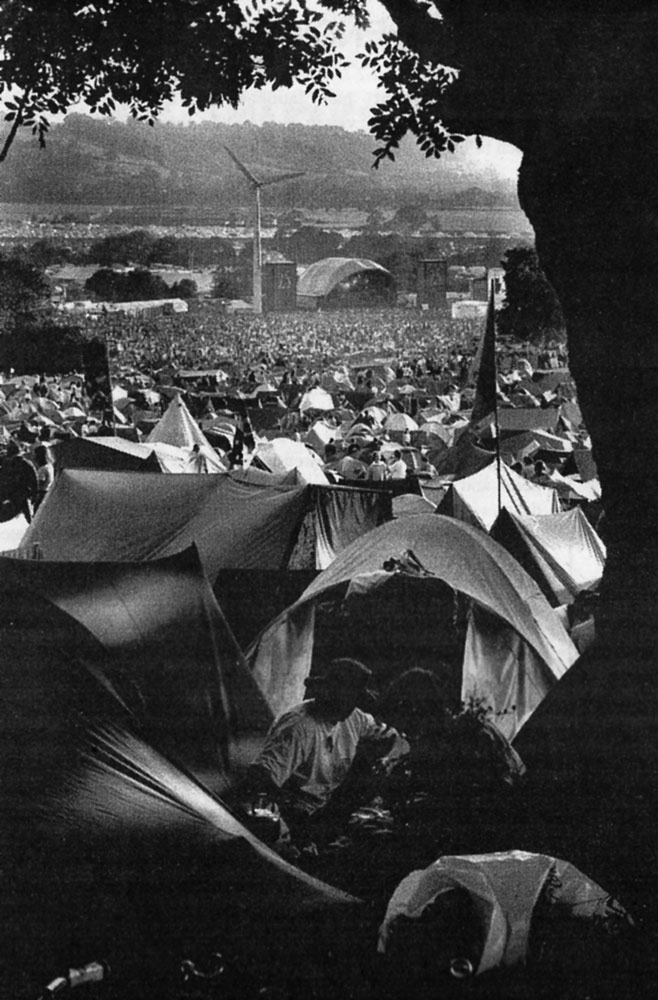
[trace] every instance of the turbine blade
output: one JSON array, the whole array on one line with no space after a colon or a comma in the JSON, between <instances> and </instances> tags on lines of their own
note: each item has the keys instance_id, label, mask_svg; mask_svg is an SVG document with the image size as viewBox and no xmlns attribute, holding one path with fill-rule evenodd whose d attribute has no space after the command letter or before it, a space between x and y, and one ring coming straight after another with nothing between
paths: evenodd
<instances>
[{"instance_id":1,"label":"turbine blade","mask_svg":"<svg viewBox=\"0 0 658 1000\"><path fill-rule=\"evenodd\" d=\"M256 178L231 150L228 146L224 145L224 147L229 156L244 176L248 179L250 183L257 187L261 184Z\"/></svg>"},{"instance_id":2,"label":"turbine blade","mask_svg":"<svg viewBox=\"0 0 658 1000\"><path fill-rule=\"evenodd\" d=\"M281 182L290 179L302 176L304 176L306 172L304 171L298 171L281 175L275 178L274 178L260 182L260 186L267 186Z\"/></svg>"}]
</instances>

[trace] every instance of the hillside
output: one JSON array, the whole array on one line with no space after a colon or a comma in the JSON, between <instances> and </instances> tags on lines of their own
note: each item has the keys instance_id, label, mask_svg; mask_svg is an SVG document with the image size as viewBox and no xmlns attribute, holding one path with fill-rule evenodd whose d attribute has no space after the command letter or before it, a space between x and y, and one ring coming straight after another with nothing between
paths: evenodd
<instances>
[{"instance_id":1,"label":"hillside","mask_svg":"<svg viewBox=\"0 0 658 1000\"><path fill-rule=\"evenodd\" d=\"M99 120L75 113L53 127L43 151L28 133L19 134L12 152L0 170L0 201L8 202L125 205L149 205L170 210L177 206L204 206L220 213L249 202L247 183L225 153L225 143L261 179L275 178L279 173L302 170L305 176L267 188L267 204L274 208L309 207L332 209L349 205L366 211L422 201L426 208L509 206L517 205L513 184L463 148L439 161L427 160L411 140L403 145L395 162L372 169L373 138L364 132L348 132L340 127L269 124L264 125L201 123L185 125L159 124L154 128L132 121Z\"/></svg>"}]
</instances>

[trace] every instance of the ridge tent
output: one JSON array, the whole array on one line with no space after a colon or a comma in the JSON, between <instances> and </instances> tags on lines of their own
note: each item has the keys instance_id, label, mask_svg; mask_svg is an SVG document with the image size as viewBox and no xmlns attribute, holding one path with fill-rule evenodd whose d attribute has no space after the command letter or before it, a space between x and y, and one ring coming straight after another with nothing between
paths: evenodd
<instances>
[{"instance_id":1,"label":"ridge tent","mask_svg":"<svg viewBox=\"0 0 658 1000\"><path fill-rule=\"evenodd\" d=\"M472 603L466 634L457 686L463 698L483 698L496 713L505 713L495 721L508 736L513 735L578 655L561 622L532 579L506 550L480 530L446 517L421 514L405 517L376 528L350 545L307 588L298 600L266 627L246 651L246 658L275 716L280 714L304 698L304 681L312 671L318 616L331 595L340 603L326 618L333 642L340 646L340 655L356 655L388 682L403 667L420 663L431 669L453 643L446 633L454 629L454 594L462 595ZM404 585L405 574L382 570L386 562L411 552L427 573L410 581L410 591L404 607L398 591L386 605L378 604L387 587ZM367 617L363 605L355 616L350 646L344 602L349 589L366 591L374 600Z\"/></svg>"},{"instance_id":2,"label":"ridge tent","mask_svg":"<svg viewBox=\"0 0 658 1000\"><path fill-rule=\"evenodd\" d=\"M139 562L174 554L195 543L208 579L214 584L219 569L269 570L323 568L337 553L355 538L391 517L390 492L348 487L281 484L273 474L250 469L238 474L167 476L157 474L66 470L60 473L20 543L19 551L32 553L36 544L45 560Z\"/></svg>"},{"instance_id":3,"label":"ridge tent","mask_svg":"<svg viewBox=\"0 0 658 1000\"><path fill-rule=\"evenodd\" d=\"M494 460L471 476L453 482L437 509L437 513L448 515L489 532L498 514L498 463ZM502 507L517 514L543 515L559 512L559 503L556 491L531 482L518 474L501 462L500 466Z\"/></svg>"},{"instance_id":4,"label":"ridge tent","mask_svg":"<svg viewBox=\"0 0 658 1000\"><path fill-rule=\"evenodd\" d=\"M304 413L312 411L332 411L335 407L334 401L330 393L323 388L316 387L305 392L300 401L299 406L300 413Z\"/></svg>"},{"instance_id":5,"label":"ridge tent","mask_svg":"<svg viewBox=\"0 0 658 1000\"><path fill-rule=\"evenodd\" d=\"M196 444L203 448L212 449L207 439L191 415L179 392L177 392L171 400L166 411L147 437L147 443L160 442L178 447L190 448Z\"/></svg>"},{"instance_id":6,"label":"ridge tent","mask_svg":"<svg viewBox=\"0 0 658 1000\"><path fill-rule=\"evenodd\" d=\"M455 479L465 478L477 472L489 464L492 460L492 453L476 445L470 432L463 432L451 447L437 447L433 441L428 450L428 457L441 476L453 475Z\"/></svg>"},{"instance_id":7,"label":"ridge tent","mask_svg":"<svg viewBox=\"0 0 658 1000\"><path fill-rule=\"evenodd\" d=\"M259 486L234 480L230 475L200 475L166 476L150 473L98 472L83 470L64 470L57 478L20 544L20 550L38 543L43 559L61 561L102 561L125 562L145 561L179 552L193 543L197 546L203 567L212 583L220 568L280 568L286 565L294 545L304 511L306 487Z\"/></svg>"},{"instance_id":8,"label":"ridge tent","mask_svg":"<svg viewBox=\"0 0 658 1000\"><path fill-rule=\"evenodd\" d=\"M306 447L304 443L285 438L279 437L269 441L259 441L252 457L252 461L275 474L285 474L291 471L296 470L304 482L323 485L327 485L328 481L318 457Z\"/></svg>"},{"instance_id":9,"label":"ridge tent","mask_svg":"<svg viewBox=\"0 0 658 1000\"><path fill-rule=\"evenodd\" d=\"M190 450L161 442L134 442L118 437L91 436L93 437L76 438L60 442L55 449L55 462L56 470L67 469L88 469L131 472L132 471L178 473L191 473L195 471L192 464ZM212 449L209 461L213 471L225 472L215 453Z\"/></svg>"},{"instance_id":10,"label":"ridge tent","mask_svg":"<svg viewBox=\"0 0 658 1000\"><path fill-rule=\"evenodd\" d=\"M6 997L39 996L54 976L93 960L106 960L121 995L126 984L130 996L169 995L182 959L216 951L239 957L243 966L268 984L279 982L282 995L306 995L330 948L348 949L340 934L353 935L360 908L357 901L289 865L247 831L206 787L138 736L120 696L103 675L104 652L96 639L68 614L28 588L14 583L2 591L0 632L3 666L0 676L0 783L2 882L0 921L3 931L3 984ZM346 995L336 982L332 995Z\"/></svg>"},{"instance_id":11,"label":"ridge tent","mask_svg":"<svg viewBox=\"0 0 658 1000\"><path fill-rule=\"evenodd\" d=\"M35 594L71 616L100 642L105 653L102 674L118 693L150 741L200 776L215 773L213 781L227 784L229 763L241 737L267 728L272 717L249 673L240 651L204 574L195 548L191 548L178 555L145 563L80 563L0 558L0 587L5 592L13 590ZM68 647L68 656L75 658L76 648Z\"/></svg>"},{"instance_id":12,"label":"ridge tent","mask_svg":"<svg viewBox=\"0 0 658 1000\"><path fill-rule=\"evenodd\" d=\"M305 438L306 443L317 452L320 453L326 445L335 439L338 429L329 425L323 421L317 420L306 433Z\"/></svg>"},{"instance_id":13,"label":"ridge tent","mask_svg":"<svg viewBox=\"0 0 658 1000\"><path fill-rule=\"evenodd\" d=\"M510 552L537 583L551 605L556 606L570 603L580 591L595 588L602 578L606 554L605 546L579 507L560 513L536 516L520 516L503 509L491 530L491 536Z\"/></svg>"}]
</instances>

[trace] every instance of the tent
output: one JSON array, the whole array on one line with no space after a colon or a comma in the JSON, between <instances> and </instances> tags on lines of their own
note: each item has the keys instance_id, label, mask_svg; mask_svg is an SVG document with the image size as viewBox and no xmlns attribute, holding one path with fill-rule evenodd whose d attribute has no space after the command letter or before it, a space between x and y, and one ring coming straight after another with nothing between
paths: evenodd
<instances>
[{"instance_id":1,"label":"tent","mask_svg":"<svg viewBox=\"0 0 658 1000\"><path fill-rule=\"evenodd\" d=\"M387 431L416 431L419 429L416 421L406 413L400 412L396 412L388 415L384 421L384 426Z\"/></svg>"},{"instance_id":2,"label":"tent","mask_svg":"<svg viewBox=\"0 0 658 1000\"><path fill-rule=\"evenodd\" d=\"M174 554L195 543L206 574L213 583L220 569L280 570L287 568L324 568L341 549L363 533L391 517L390 493L364 488L283 484L277 476L251 467L237 474L168 476L149 473L99 472L67 469L60 474L22 540L19 551L31 552L36 544L44 560L140 562Z\"/></svg>"},{"instance_id":3,"label":"tent","mask_svg":"<svg viewBox=\"0 0 658 1000\"><path fill-rule=\"evenodd\" d=\"M323 421L317 420L307 432L305 436L305 442L317 452L321 453L326 445L334 440L338 432L338 428L329 425Z\"/></svg>"},{"instance_id":4,"label":"tent","mask_svg":"<svg viewBox=\"0 0 658 1000\"><path fill-rule=\"evenodd\" d=\"M332 563L336 556L352 543L392 517L392 491L370 486L337 485L308 487L306 514L300 529L296 545L288 565L290 569L324 569Z\"/></svg>"},{"instance_id":5,"label":"tent","mask_svg":"<svg viewBox=\"0 0 658 1000\"><path fill-rule=\"evenodd\" d=\"M276 716L304 698L304 681L313 668L317 616L332 593L338 602L327 614L332 641L343 655L356 655L374 669L386 681L402 668L421 662L430 667L445 654L450 641L441 634L452 629L455 592L470 600L471 606L458 681L462 697L484 698L500 717L499 726L510 736L529 717L546 693L577 657L577 652L559 619L538 588L512 556L483 532L450 518L422 514L401 518L375 529L351 544L314 580L297 601L268 625L245 653L255 677ZM411 552L427 572L414 579L383 569L385 562ZM368 614L362 605L354 613L355 626L350 645L344 604L349 586L355 598L359 591L369 594L374 602ZM392 601L377 604L388 589L404 586L409 582L406 604L396 589Z\"/></svg>"},{"instance_id":6,"label":"tent","mask_svg":"<svg viewBox=\"0 0 658 1000\"><path fill-rule=\"evenodd\" d=\"M570 603L580 591L595 588L602 578L606 555L605 546L579 507L560 513L536 516L521 516L503 509L491 530L491 536L508 550L535 580L550 603L555 606Z\"/></svg>"},{"instance_id":7,"label":"tent","mask_svg":"<svg viewBox=\"0 0 658 1000\"><path fill-rule=\"evenodd\" d=\"M456 435L454 444L450 447L444 446L442 442L438 448L436 440L431 442L428 451L428 457L441 476L451 475L456 479L462 479L477 472L489 464L492 460L492 453L476 445L471 434L465 431L459 435Z\"/></svg>"},{"instance_id":8,"label":"tent","mask_svg":"<svg viewBox=\"0 0 658 1000\"><path fill-rule=\"evenodd\" d=\"M241 734L264 730L272 717L249 675L241 654L203 573L196 549L191 548L178 555L145 563L82 563L0 558L0 587L4 591L29 592L69 615L97 639L104 651L103 677L116 690L150 742L172 755L202 779L213 773L212 781L226 783L232 745L236 747ZM75 659L76 646L69 646L68 654Z\"/></svg>"},{"instance_id":9,"label":"tent","mask_svg":"<svg viewBox=\"0 0 658 1000\"><path fill-rule=\"evenodd\" d=\"M438 513L448 515L489 531L498 515L498 463L494 460L478 472L468 477L454 482L437 508ZM531 482L516 473L501 461L500 465L501 485L501 507L515 513L538 515L556 513L560 510L556 491Z\"/></svg>"},{"instance_id":10,"label":"tent","mask_svg":"<svg viewBox=\"0 0 658 1000\"><path fill-rule=\"evenodd\" d=\"M4 656L0 677L0 849L3 861L0 921L3 931L3 983L6 996L40 996L53 978L94 960L105 960L121 995L169 995L184 959L217 951L239 957L259 982L280 983L281 995L297 995L291 979L302 994L301 980L317 977L323 957L335 945L356 901L286 863L244 828L216 796L167 754L149 744L104 669L105 653L97 639L69 614L26 584L2 586L0 577L0 645ZM345 995L336 983L334 995Z\"/></svg>"},{"instance_id":11,"label":"tent","mask_svg":"<svg viewBox=\"0 0 658 1000\"><path fill-rule=\"evenodd\" d=\"M304 393L299 404L299 409L302 414L311 411L330 411L334 409L335 405L332 396L324 389L320 387L316 387Z\"/></svg>"},{"instance_id":12,"label":"tent","mask_svg":"<svg viewBox=\"0 0 658 1000\"><path fill-rule=\"evenodd\" d=\"M195 445L212 450L208 440L192 417L179 392L172 399L166 411L147 438L147 443L161 442L183 448L191 448Z\"/></svg>"},{"instance_id":13,"label":"tent","mask_svg":"<svg viewBox=\"0 0 658 1000\"><path fill-rule=\"evenodd\" d=\"M284 474L296 469L299 474L302 482L327 485L328 481L318 457L307 448L305 444L286 438L279 437L269 441L259 441L252 457L252 461L258 466L263 466L272 473Z\"/></svg>"},{"instance_id":14,"label":"tent","mask_svg":"<svg viewBox=\"0 0 658 1000\"><path fill-rule=\"evenodd\" d=\"M131 441L118 437L91 436L93 437L76 438L60 442L55 449L55 465L57 470L66 469L91 469L113 471L131 471L181 473L190 473L195 471L192 465L190 449L184 448L161 442L141 443ZM211 450L211 461L215 471L224 471L215 452Z\"/></svg>"},{"instance_id":15,"label":"tent","mask_svg":"<svg viewBox=\"0 0 658 1000\"><path fill-rule=\"evenodd\" d=\"M23 514L19 514L9 520L4 522L0 522L0 553L13 550L18 547L29 527L27 520Z\"/></svg>"},{"instance_id":16,"label":"tent","mask_svg":"<svg viewBox=\"0 0 658 1000\"><path fill-rule=\"evenodd\" d=\"M393 516L396 518L410 515L431 513L436 509L436 505L429 499L422 495L407 493L394 497L392 502Z\"/></svg>"},{"instance_id":17,"label":"tent","mask_svg":"<svg viewBox=\"0 0 658 1000\"><path fill-rule=\"evenodd\" d=\"M280 568L286 565L296 540L305 505L305 487L263 487L234 480L230 475L213 476L201 475L165 476L151 473L97 472L85 470L65 470L59 475L21 542L21 550L38 543L43 559L65 561L144 561L179 552L193 543L197 546L204 569L212 582L220 568Z\"/></svg>"},{"instance_id":18,"label":"tent","mask_svg":"<svg viewBox=\"0 0 658 1000\"><path fill-rule=\"evenodd\" d=\"M560 410L555 408L528 407L499 407L498 412L498 424L501 435L508 433L519 433L524 431L537 430L546 431L554 435L560 416Z\"/></svg>"}]
</instances>

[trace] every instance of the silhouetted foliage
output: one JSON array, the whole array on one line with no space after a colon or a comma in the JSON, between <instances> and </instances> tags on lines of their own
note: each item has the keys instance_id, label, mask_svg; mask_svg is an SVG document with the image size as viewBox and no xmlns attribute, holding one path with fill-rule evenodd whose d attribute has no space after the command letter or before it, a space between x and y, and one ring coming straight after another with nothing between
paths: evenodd
<instances>
[{"instance_id":1,"label":"silhouetted foliage","mask_svg":"<svg viewBox=\"0 0 658 1000\"><path fill-rule=\"evenodd\" d=\"M49 308L50 285L42 269L37 267L28 260L21 257L0 254L0 330L12 330L27 323L33 322Z\"/></svg>"},{"instance_id":2,"label":"silhouetted foliage","mask_svg":"<svg viewBox=\"0 0 658 1000\"><path fill-rule=\"evenodd\" d=\"M82 346L88 338L82 329L74 325L59 325L52 322L35 323L28 321L12 332L0 336L0 368L6 371L13 368L17 374L32 374L37 371L52 375L81 370L81 356Z\"/></svg>"},{"instance_id":3,"label":"silhouetted foliage","mask_svg":"<svg viewBox=\"0 0 658 1000\"><path fill-rule=\"evenodd\" d=\"M565 323L560 304L540 265L536 250L528 247L517 247L508 250L502 261L505 277L505 301L498 315L498 329L500 334L514 337L520 340L539 341L549 335L564 335Z\"/></svg>"},{"instance_id":4,"label":"silhouetted foliage","mask_svg":"<svg viewBox=\"0 0 658 1000\"><path fill-rule=\"evenodd\" d=\"M152 274L149 270L141 268L125 272L120 272L107 268L103 268L98 271L85 282L85 290L100 301L115 302L137 301L169 298L173 297L172 290L159 275Z\"/></svg>"}]
</instances>

